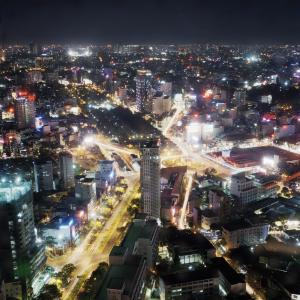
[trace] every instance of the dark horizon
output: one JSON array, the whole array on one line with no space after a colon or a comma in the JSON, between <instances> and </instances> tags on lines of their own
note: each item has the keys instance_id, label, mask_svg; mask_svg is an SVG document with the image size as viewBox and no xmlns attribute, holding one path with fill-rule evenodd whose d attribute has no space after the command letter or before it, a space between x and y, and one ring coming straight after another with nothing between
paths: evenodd
<instances>
[{"instance_id":1,"label":"dark horizon","mask_svg":"<svg viewBox=\"0 0 300 300\"><path fill-rule=\"evenodd\" d=\"M257 0L250 1L232 0L228 1L218 0L205 1L189 0L184 1L172 0L139 1L135 0L124 1L118 0L107 2L92 0L68 0L64 1L52 0L29 0L21 3L17 0L13 0L2 4L1 15L1 33L5 44L17 42L58 43L79 43L83 44L94 43L102 44L107 43L163 44L198 43L257 44L289 44L300 43L300 38L297 34L300 30L300 2L281 0L272 1L268 0L262 2Z\"/></svg>"}]
</instances>

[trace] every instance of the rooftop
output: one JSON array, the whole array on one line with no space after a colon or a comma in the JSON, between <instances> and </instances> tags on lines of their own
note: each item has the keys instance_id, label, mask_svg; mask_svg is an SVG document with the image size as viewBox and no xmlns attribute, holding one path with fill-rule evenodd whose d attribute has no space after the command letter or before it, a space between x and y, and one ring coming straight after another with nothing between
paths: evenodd
<instances>
[{"instance_id":1,"label":"rooftop","mask_svg":"<svg viewBox=\"0 0 300 300\"><path fill-rule=\"evenodd\" d=\"M223 225L224 230L233 231L241 229L244 229L252 227L252 224L248 221L244 219L238 219L240 220L235 220Z\"/></svg>"},{"instance_id":2,"label":"rooftop","mask_svg":"<svg viewBox=\"0 0 300 300\"><path fill-rule=\"evenodd\" d=\"M224 258L220 257L215 257L217 258L213 258L212 261L214 265L223 275L229 282L231 284L244 283L245 281L245 277L241 274L237 273L226 261Z\"/></svg>"},{"instance_id":3,"label":"rooftop","mask_svg":"<svg viewBox=\"0 0 300 300\"><path fill-rule=\"evenodd\" d=\"M110 265L109 269L104 279L100 289L95 298L97 300L108 300L107 293L107 289L119 289L124 287L123 293L126 295L130 295L132 291L133 287L135 283L135 279L142 263L143 259L141 256L128 256L124 264L122 265Z\"/></svg>"},{"instance_id":4,"label":"rooftop","mask_svg":"<svg viewBox=\"0 0 300 300\"><path fill-rule=\"evenodd\" d=\"M199 270L183 272L169 274L167 275L161 276L161 279L164 281L165 285L175 285L181 283L197 281L202 280L219 277L219 275L216 269L214 268L204 268Z\"/></svg>"},{"instance_id":5,"label":"rooftop","mask_svg":"<svg viewBox=\"0 0 300 300\"><path fill-rule=\"evenodd\" d=\"M152 139L154 140L145 141L140 144L140 148L159 148L160 143L159 140L160 139Z\"/></svg>"},{"instance_id":6,"label":"rooftop","mask_svg":"<svg viewBox=\"0 0 300 300\"><path fill-rule=\"evenodd\" d=\"M300 266L298 265L294 265L290 268L289 268L288 272L284 272L278 271L273 274L274 278L291 294L295 294L299 295L300 293L300 284L299 286L300 278Z\"/></svg>"},{"instance_id":7,"label":"rooftop","mask_svg":"<svg viewBox=\"0 0 300 300\"><path fill-rule=\"evenodd\" d=\"M126 253L127 249L126 247L118 246L114 246L111 251L110 254L110 256L122 256Z\"/></svg>"},{"instance_id":8,"label":"rooftop","mask_svg":"<svg viewBox=\"0 0 300 300\"><path fill-rule=\"evenodd\" d=\"M170 232L171 240L170 238L169 242L175 249L178 254L182 253L193 252L198 251L213 250L214 248L213 246L203 235L199 234L195 234L192 232L188 230L184 230L180 231L179 230L175 230Z\"/></svg>"},{"instance_id":9,"label":"rooftop","mask_svg":"<svg viewBox=\"0 0 300 300\"><path fill-rule=\"evenodd\" d=\"M148 239L152 240L154 234L157 229L158 226L156 221L154 220L147 220L149 221L141 220L134 220L136 221L132 222L128 230L126 235L123 240L121 244L122 247L127 248L128 248L130 254L131 253L132 253L134 247L137 240L142 239Z\"/></svg>"},{"instance_id":10,"label":"rooftop","mask_svg":"<svg viewBox=\"0 0 300 300\"><path fill-rule=\"evenodd\" d=\"M47 224L43 225L43 229L58 229L62 226L65 227L69 227L74 224L74 218L69 216L61 217L62 216L58 216L54 218Z\"/></svg>"}]
</instances>

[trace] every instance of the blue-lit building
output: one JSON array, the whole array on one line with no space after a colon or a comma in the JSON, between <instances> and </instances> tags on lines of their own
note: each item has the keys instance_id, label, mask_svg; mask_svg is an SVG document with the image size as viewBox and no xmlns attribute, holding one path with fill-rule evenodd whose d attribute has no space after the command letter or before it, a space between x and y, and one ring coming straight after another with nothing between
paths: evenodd
<instances>
[{"instance_id":1,"label":"blue-lit building","mask_svg":"<svg viewBox=\"0 0 300 300\"><path fill-rule=\"evenodd\" d=\"M41 230L42 232L43 238L50 247L52 249L53 249L52 253L57 254L62 254L70 247L76 244L79 238L78 228L78 224L74 218L69 216L64 217L56 217L49 223L43 226Z\"/></svg>"},{"instance_id":2,"label":"blue-lit building","mask_svg":"<svg viewBox=\"0 0 300 300\"><path fill-rule=\"evenodd\" d=\"M23 299L31 299L32 283L39 272L44 266L46 261L44 246L37 238L34 223L32 186L31 181L24 179L18 174L12 172L8 173L2 172L0 175L0 262L0 268L2 271L3 278L6 283L13 282L19 282L22 287Z\"/></svg>"}]
</instances>

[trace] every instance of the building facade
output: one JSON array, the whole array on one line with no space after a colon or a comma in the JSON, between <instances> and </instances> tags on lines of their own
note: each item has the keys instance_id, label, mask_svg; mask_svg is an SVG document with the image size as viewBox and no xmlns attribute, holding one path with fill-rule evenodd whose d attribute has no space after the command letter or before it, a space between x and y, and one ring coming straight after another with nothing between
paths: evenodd
<instances>
[{"instance_id":1,"label":"building facade","mask_svg":"<svg viewBox=\"0 0 300 300\"><path fill-rule=\"evenodd\" d=\"M99 171L96 172L96 184L97 190L99 190L102 192L108 189L108 188L116 183L117 176L116 172L115 161L113 160L100 160L99 163Z\"/></svg>"},{"instance_id":2,"label":"building facade","mask_svg":"<svg viewBox=\"0 0 300 300\"><path fill-rule=\"evenodd\" d=\"M231 179L230 191L231 195L237 197L237 203L236 203L238 207L243 208L248 205L248 204L257 200L258 200L258 195L259 191L257 186L255 186L253 180L249 179L251 178L246 177L245 173L239 173L232 176Z\"/></svg>"},{"instance_id":3,"label":"building facade","mask_svg":"<svg viewBox=\"0 0 300 300\"><path fill-rule=\"evenodd\" d=\"M35 233L33 207L33 198L31 182L23 180L19 177L14 178L9 175L5 174L1 176L0 191L0 268L3 272L5 282L21 282L23 299L30 299L31 295L31 284L37 274L43 267L46 261L43 244L37 242Z\"/></svg>"},{"instance_id":4,"label":"building facade","mask_svg":"<svg viewBox=\"0 0 300 300\"><path fill-rule=\"evenodd\" d=\"M237 248L241 246L250 246L264 243L268 235L270 225L263 223L254 224L247 220L238 220L240 221L233 222L223 225L222 232L222 236L226 243L226 249L232 249Z\"/></svg>"},{"instance_id":5,"label":"building facade","mask_svg":"<svg viewBox=\"0 0 300 300\"><path fill-rule=\"evenodd\" d=\"M24 97L18 97L15 101L15 119L17 126L18 129L34 128L35 126L35 114L36 114L34 101L28 99Z\"/></svg>"},{"instance_id":6,"label":"building facade","mask_svg":"<svg viewBox=\"0 0 300 300\"><path fill-rule=\"evenodd\" d=\"M146 113L150 113L152 110L152 86L151 82L152 80L152 76L151 71L147 70L137 70L137 75L135 79L136 85L136 105L139 112Z\"/></svg>"},{"instance_id":7,"label":"building facade","mask_svg":"<svg viewBox=\"0 0 300 300\"><path fill-rule=\"evenodd\" d=\"M35 190L36 192L45 191L50 191L54 189L53 171L53 167L51 159L46 161L38 161L34 162L34 170L35 186Z\"/></svg>"},{"instance_id":8,"label":"building facade","mask_svg":"<svg viewBox=\"0 0 300 300\"><path fill-rule=\"evenodd\" d=\"M62 187L65 188L69 188L73 186L74 186L74 176L73 159L72 154L71 154L67 152L61 152L59 155L60 178L61 179Z\"/></svg>"},{"instance_id":9,"label":"building facade","mask_svg":"<svg viewBox=\"0 0 300 300\"><path fill-rule=\"evenodd\" d=\"M75 198L82 202L87 203L93 202L96 201L96 183L94 179L92 178L87 178L84 176L76 176L75 179Z\"/></svg>"},{"instance_id":10,"label":"building facade","mask_svg":"<svg viewBox=\"0 0 300 300\"><path fill-rule=\"evenodd\" d=\"M142 203L142 211L150 217L158 219L160 218L161 203L160 198L160 163L159 142L158 140L154 140L145 142L140 145L141 155L141 164L140 177L141 181Z\"/></svg>"}]
</instances>

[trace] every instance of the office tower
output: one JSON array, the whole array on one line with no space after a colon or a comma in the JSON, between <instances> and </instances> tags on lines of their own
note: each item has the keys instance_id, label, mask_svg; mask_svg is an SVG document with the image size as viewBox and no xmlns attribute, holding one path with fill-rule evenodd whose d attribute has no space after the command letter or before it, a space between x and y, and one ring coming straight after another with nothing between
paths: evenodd
<instances>
[{"instance_id":1,"label":"office tower","mask_svg":"<svg viewBox=\"0 0 300 300\"><path fill-rule=\"evenodd\" d=\"M161 207L160 196L160 163L159 144L159 140L144 141L140 146L141 154L141 165L140 176L141 180L142 202L142 208L143 212L148 214L151 218L160 218L160 211Z\"/></svg>"},{"instance_id":2,"label":"office tower","mask_svg":"<svg viewBox=\"0 0 300 300\"><path fill-rule=\"evenodd\" d=\"M15 119L17 126L18 129L34 128L35 126L35 108L34 99L30 99L23 97L17 97L15 101Z\"/></svg>"},{"instance_id":3,"label":"office tower","mask_svg":"<svg viewBox=\"0 0 300 300\"><path fill-rule=\"evenodd\" d=\"M96 172L96 179L97 189L99 189L102 191L106 190L108 187L114 185L116 182L116 174L115 161L111 160L102 160L100 161L99 162L99 171Z\"/></svg>"},{"instance_id":4,"label":"office tower","mask_svg":"<svg viewBox=\"0 0 300 300\"><path fill-rule=\"evenodd\" d=\"M87 179L85 175L79 175L75 177L75 198L84 203L88 203L92 202L96 200L96 184L94 179L92 178L88 178Z\"/></svg>"},{"instance_id":5,"label":"office tower","mask_svg":"<svg viewBox=\"0 0 300 300\"><path fill-rule=\"evenodd\" d=\"M64 188L69 188L73 186L74 186L74 178L73 159L72 154L68 152L61 152L59 155L60 176L60 177L63 189Z\"/></svg>"},{"instance_id":6,"label":"office tower","mask_svg":"<svg viewBox=\"0 0 300 300\"><path fill-rule=\"evenodd\" d=\"M20 175L16 175L17 172L6 172L2 171L0 175L0 265L2 272L3 278L6 283L15 282L19 282L22 287L23 299L31 299L32 287L33 282L36 276L45 264L46 259L44 251L44 246L37 239L35 233L34 223L32 186L31 182Z\"/></svg>"},{"instance_id":7,"label":"office tower","mask_svg":"<svg viewBox=\"0 0 300 300\"><path fill-rule=\"evenodd\" d=\"M144 113L148 113L152 111L152 84L151 86L152 75L150 71L148 70L137 70L137 75L135 79L136 83L136 103L138 111Z\"/></svg>"},{"instance_id":8,"label":"office tower","mask_svg":"<svg viewBox=\"0 0 300 300\"><path fill-rule=\"evenodd\" d=\"M53 167L52 162L51 160L47 160L43 161L44 160L34 161L34 172L35 186L35 190L36 192L45 191L50 191L54 189L53 172Z\"/></svg>"}]
</instances>

